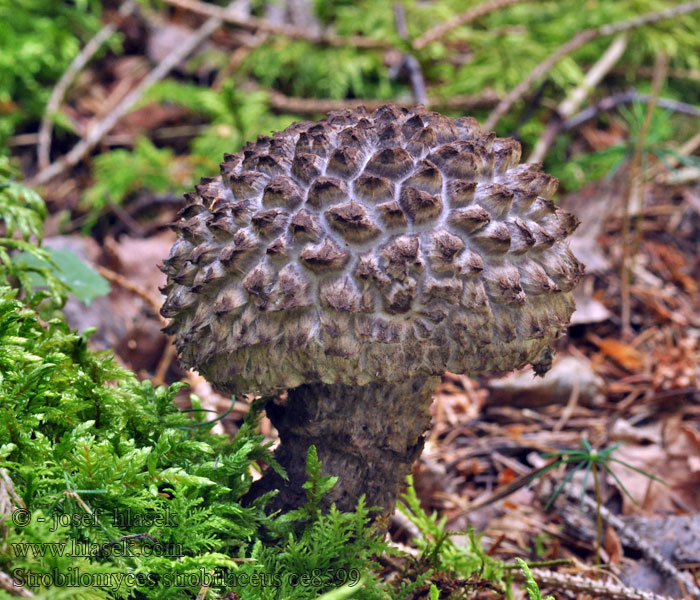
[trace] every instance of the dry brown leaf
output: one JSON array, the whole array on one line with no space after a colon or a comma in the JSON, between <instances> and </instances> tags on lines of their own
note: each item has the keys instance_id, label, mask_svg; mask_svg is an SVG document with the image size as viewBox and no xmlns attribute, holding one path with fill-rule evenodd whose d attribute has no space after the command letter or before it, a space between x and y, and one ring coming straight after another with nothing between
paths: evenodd
<instances>
[{"instance_id":1,"label":"dry brown leaf","mask_svg":"<svg viewBox=\"0 0 700 600\"><path fill-rule=\"evenodd\" d=\"M635 371L641 368L643 363L643 354L633 347L614 338L603 338L595 341L601 352L629 371Z\"/></svg>"}]
</instances>

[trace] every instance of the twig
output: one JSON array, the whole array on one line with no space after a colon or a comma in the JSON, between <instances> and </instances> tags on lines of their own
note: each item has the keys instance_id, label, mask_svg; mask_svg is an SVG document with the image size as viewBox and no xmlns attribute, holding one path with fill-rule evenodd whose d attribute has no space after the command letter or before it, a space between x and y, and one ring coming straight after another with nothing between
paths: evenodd
<instances>
[{"instance_id":1,"label":"twig","mask_svg":"<svg viewBox=\"0 0 700 600\"><path fill-rule=\"evenodd\" d=\"M440 38L450 31L456 28L464 25L490 13L522 1L524 0L491 0L471 8L462 13L431 29L416 39L413 43L413 47L416 51L421 49L430 43Z\"/></svg>"},{"instance_id":2,"label":"twig","mask_svg":"<svg viewBox=\"0 0 700 600\"><path fill-rule=\"evenodd\" d=\"M389 102L388 100L366 99L339 100L331 99L318 99L291 97L271 89L267 90L270 106L277 110L299 114L318 114L338 110L352 109L362 105L371 110L375 109ZM467 110L492 107L498 103L500 96L492 90L485 90L480 95L470 96L456 96L448 98L441 98L435 97L427 99L427 103L433 106L462 110ZM390 102L401 106L413 106L416 102L397 99Z\"/></svg>"},{"instance_id":3,"label":"twig","mask_svg":"<svg viewBox=\"0 0 700 600\"><path fill-rule=\"evenodd\" d=\"M630 165L627 192L624 197L622 228L621 234L622 252L621 279L621 329L623 337L631 337L631 307L630 288L632 281L632 266L637 250L641 235L641 215L643 211L644 178L642 160L643 153L651 123L652 115L666 75L668 60L665 54L659 53L656 60L651 97L647 107L641 129L637 138ZM634 241L630 243L630 215L634 215L636 232Z\"/></svg>"},{"instance_id":4,"label":"twig","mask_svg":"<svg viewBox=\"0 0 700 600\"><path fill-rule=\"evenodd\" d=\"M564 122L578 109L585 98L600 82L621 57L627 47L628 35L620 34L613 41L596 63L589 69L583 81L558 107L556 113L550 121L545 131L536 144L527 162L541 162L545 157L549 148L560 131Z\"/></svg>"},{"instance_id":5,"label":"twig","mask_svg":"<svg viewBox=\"0 0 700 600\"><path fill-rule=\"evenodd\" d=\"M168 325L168 321L160 314L161 302L145 289L140 286L135 284L122 275L112 270L100 265L93 265L97 272L110 282L138 296L150 306L164 327Z\"/></svg>"},{"instance_id":6,"label":"twig","mask_svg":"<svg viewBox=\"0 0 700 600\"><path fill-rule=\"evenodd\" d=\"M38 138L37 156L39 168L44 169L49 165L53 116L58 110L67 90L77 75L85 66L99 49L117 30L117 24L109 23L100 29L73 60L53 89L42 118ZM138 4L134 0L126 0L119 9L118 13L121 17L129 15Z\"/></svg>"},{"instance_id":7,"label":"twig","mask_svg":"<svg viewBox=\"0 0 700 600\"><path fill-rule=\"evenodd\" d=\"M586 121L592 119L602 112L611 110L619 105L635 102L650 103L651 96L647 94L643 94L634 89L630 89L604 98L573 116L565 122L563 128L569 130L577 127ZM656 102L657 106L679 113L700 118L700 108L690 104L666 98L658 98Z\"/></svg>"},{"instance_id":8,"label":"twig","mask_svg":"<svg viewBox=\"0 0 700 600\"><path fill-rule=\"evenodd\" d=\"M0 588L5 590L12 595L20 597L32 598L36 596L29 590L22 586L7 574L0 570Z\"/></svg>"},{"instance_id":9,"label":"twig","mask_svg":"<svg viewBox=\"0 0 700 600\"><path fill-rule=\"evenodd\" d=\"M404 53L402 56L402 62L401 66L405 67L408 71L414 97L417 104L422 104L428 106L428 101L425 82L420 63L412 54ZM397 31L400 37L405 40L408 39L408 33L406 23L405 9L402 3L395 3L394 8L395 18Z\"/></svg>"},{"instance_id":10,"label":"twig","mask_svg":"<svg viewBox=\"0 0 700 600\"><path fill-rule=\"evenodd\" d=\"M596 38L610 36L664 20L680 16L700 9L700 0L694 0L660 11L646 13L634 18L584 30L578 33L537 65L523 81L507 94L489 116L484 125L484 129L489 130L493 129L504 115L509 111L513 104L527 92L535 81L549 72L559 60Z\"/></svg>"},{"instance_id":11,"label":"twig","mask_svg":"<svg viewBox=\"0 0 700 600\"><path fill-rule=\"evenodd\" d=\"M38 173L31 182L34 185L44 184L81 160L141 98L146 91L155 83L163 78L197 46L211 35L224 21L218 17L212 17L190 35L160 63L144 77L136 87L117 105L113 111L91 129L88 134L65 155ZM229 8L220 9L225 15Z\"/></svg>"},{"instance_id":12,"label":"twig","mask_svg":"<svg viewBox=\"0 0 700 600\"><path fill-rule=\"evenodd\" d=\"M640 551L659 571L673 578L686 588L687 593L691 594L696 599L700 598L700 590L694 582L690 574L680 571L657 550L655 546L644 539L618 517L610 512L604 505L598 506L595 500L583 492L579 486L570 483L563 487L566 495L577 504L583 500L585 510L595 514L599 507L601 518L615 529L622 541ZM655 595L648 598L655 598Z\"/></svg>"},{"instance_id":13,"label":"twig","mask_svg":"<svg viewBox=\"0 0 700 600\"><path fill-rule=\"evenodd\" d=\"M385 41L358 35L350 36L342 36L326 33L315 33L307 29L284 23L278 23L255 17L243 16L231 13L220 7L197 0L165 0L167 3L195 13L220 19L225 22L249 29L255 29L273 34L279 34L294 39L301 39L333 46L344 46L369 49L385 49L392 48L391 44Z\"/></svg>"},{"instance_id":14,"label":"twig","mask_svg":"<svg viewBox=\"0 0 700 600\"><path fill-rule=\"evenodd\" d=\"M674 156L667 160L667 165L660 162L650 169L649 174L649 178L654 180L658 183L664 183L669 180L668 173L662 173L666 167L675 168L681 162ZM677 156L688 156L695 152L700 146L700 133L698 133L684 143L677 151ZM660 101L656 103L660 105Z\"/></svg>"},{"instance_id":15,"label":"twig","mask_svg":"<svg viewBox=\"0 0 700 600\"><path fill-rule=\"evenodd\" d=\"M605 582L589 579L579 575L566 574L544 569L535 568L531 570L534 579L541 585L546 585L577 592L586 592L592 597L601 597L616 600L673 600L673 598L646 591L639 590L609 581ZM524 573L517 571L513 571L514 579L524 580Z\"/></svg>"}]
</instances>

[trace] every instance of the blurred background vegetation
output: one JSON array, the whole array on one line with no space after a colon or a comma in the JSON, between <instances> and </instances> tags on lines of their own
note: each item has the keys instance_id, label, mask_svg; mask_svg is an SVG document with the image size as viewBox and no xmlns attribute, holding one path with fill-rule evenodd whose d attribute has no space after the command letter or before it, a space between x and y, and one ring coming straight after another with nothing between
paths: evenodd
<instances>
[{"instance_id":1,"label":"blurred background vegetation","mask_svg":"<svg viewBox=\"0 0 700 600\"><path fill-rule=\"evenodd\" d=\"M178 196L202 176L215 174L224 152L236 152L246 140L284 128L293 120L317 118L329 109L362 103L423 101L452 116L472 114L483 123L497 104L542 62L584 31L650 16L648 25L636 23L614 36L602 30L539 73L494 126L498 134L518 137L527 158L544 135L548 140L535 157L560 179L564 191L576 190L589 180L612 173L643 136L644 154L697 168L693 153L679 151L696 132L700 113L700 9L670 0L569 0L525 1L405 0L400 3L340 0L240 0L207 4L193 0L144 0L122 4L109 1L0 0L0 147L44 193L53 210L63 215L59 228L91 230L101 215L150 195ZM232 21L210 31L183 59L164 66L217 10L226 7ZM126 113L58 171L45 170L121 111ZM652 80L659 55L665 58L659 87L653 95ZM656 105L649 130L641 132L650 95ZM588 107L590 119L580 120L578 113ZM599 66L598 80L585 79ZM126 112L122 102L131 93L131 104ZM680 14L663 15L674 7ZM579 101L566 106L573 94Z\"/></svg>"}]
</instances>

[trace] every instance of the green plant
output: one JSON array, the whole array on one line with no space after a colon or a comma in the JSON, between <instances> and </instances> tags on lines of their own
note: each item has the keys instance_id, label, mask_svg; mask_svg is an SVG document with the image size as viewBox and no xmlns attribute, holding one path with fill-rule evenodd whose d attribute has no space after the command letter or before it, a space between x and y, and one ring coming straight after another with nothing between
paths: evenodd
<instances>
[{"instance_id":1,"label":"green plant","mask_svg":"<svg viewBox=\"0 0 700 600\"><path fill-rule=\"evenodd\" d=\"M71 293L88 304L94 297L108 293L110 285L71 251L40 248L43 236L43 220L47 213L42 197L16 180L16 171L12 169L7 158L0 157L0 224L4 227L0 231L0 263L4 269L0 271L0 285L16 284L18 290L29 303L36 305L46 298L50 300L49 305L44 307L45 312L63 305L67 293Z\"/></svg>"},{"instance_id":2,"label":"green plant","mask_svg":"<svg viewBox=\"0 0 700 600\"><path fill-rule=\"evenodd\" d=\"M602 519L600 510L602 503L599 475L601 469L611 475L619 485L621 489L636 505L636 501L631 495L622 482L612 469L610 463L618 463L655 481L665 484L661 479L613 456L614 451L621 446L620 442L599 450L593 449L588 440L584 438L581 443L581 449L570 449L542 454L544 457L557 459L537 473L537 479L549 471L561 465L572 465L567 474L557 486L546 504L546 509L550 507L565 485L571 481L575 474L583 469L584 473L581 501L583 507L589 474L593 475L596 506L597 530L596 557L596 563L599 564L600 549L602 542Z\"/></svg>"},{"instance_id":3,"label":"green plant","mask_svg":"<svg viewBox=\"0 0 700 600\"><path fill-rule=\"evenodd\" d=\"M554 600L553 596L542 597L541 593L529 567L523 559L516 557L515 560L525 576L526 580L526 589L531 600Z\"/></svg>"},{"instance_id":4,"label":"green plant","mask_svg":"<svg viewBox=\"0 0 700 600\"><path fill-rule=\"evenodd\" d=\"M20 127L32 121L37 122L45 110L52 87L88 39L99 29L102 6L98 0L83 0L71 3L48 0L24 0L18 3L11 0L0 0L0 155L7 152L6 141ZM68 119L58 119L64 129L70 127ZM113 49L118 47L116 40L110 45Z\"/></svg>"},{"instance_id":5,"label":"green plant","mask_svg":"<svg viewBox=\"0 0 700 600\"><path fill-rule=\"evenodd\" d=\"M568 188L577 187L576 181L595 179L605 176L612 179L621 167L631 159L635 152L642 132L647 106L640 102L635 102L629 107L619 106L619 117L611 117L619 122L621 127L627 134L624 139L602 150L578 157L568 164L561 166L557 175L562 175ZM651 159L658 159L673 173L675 169L670 162L672 158L682 165L700 169L700 157L682 155L674 147L678 140L686 136L681 122L677 121L671 111L656 108L652 113L648 130L641 147L641 165L643 174L647 171Z\"/></svg>"}]
</instances>

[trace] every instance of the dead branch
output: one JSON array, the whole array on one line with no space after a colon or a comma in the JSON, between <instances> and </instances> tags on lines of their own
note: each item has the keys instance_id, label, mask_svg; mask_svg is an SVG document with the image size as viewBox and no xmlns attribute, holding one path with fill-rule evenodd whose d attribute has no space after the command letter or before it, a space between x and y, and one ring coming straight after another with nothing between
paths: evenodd
<instances>
[{"instance_id":1,"label":"dead branch","mask_svg":"<svg viewBox=\"0 0 700 600\"><path fill-rule=\"evenodd\" d=\"M70 167L76 164L92 149L141 98L152 85L164 77L196 47L213 33L224 21L218 17L212 17L190 35L172 52L143 78L135 88L102 120L93 127L86 136L65 155L42 170L31 181L32 186L46 183ZM230 6L221 10L225 13L230 10Z\"/></svg>"},{"instance_id":2,"label":"dead branch","mask_svg":"<svg viewBox=\"0 0 700 600\"><path fill-rule=\"evenodd\" d=\"M600 82L621 57L627 46L628 37L624 34L619 34L613 41L601 57L588 71L582 83L573 90L557 109L556 113L551 119L545 131L536 144L527 162L541 162L545 157L549 148L562 128L563 123L578 109L585 98Z\"/></svg>"},{"instance_id":3,"label":"dead branch","mask_svg":"<svg viewBox=\"0 0 700 600\"><path fill-rule=\"evenodd\" d=\"M11 577L2 571L0 571L0 589L3 589L11 595L28 598L32 598L36 596L28 589L20 585Z\"/></svg>"},{"instance_id":4,"label":"dead branch","mask_svg":"<svg viewBox=\"0 0 700 600\"><path fill-rule=\"evenodd\" d=\"M644 176L642 169L642 156L651 124L652 115L665 79L668 65L668 60L665 54L659 52L655 64L655 70L652 82L652 91L646 109L640 132L637 138L630 166L627 190L623 200L622 245L621 286L621 330L623 337L631 338L632 334L631 323L631 304L630 289L632 282L632 271L631 264L635 259L641 239L641 216L643 212ZM635 241L630 240L631 216L635 220Z\"/></svg>"},{"instance_id":5,"label":"dead branch","mask_svg":"<svg viewBox=\"0 0 700 600\"><path fill-rule=\"evenodd\" d=\"M387 49L393 46L388 42L358 35L352 36L343 36L327 33L317 33L290 24L273 22L269 20L232 13L223 8L196 0L165 0L167 3L198 14L220 19L225 22L244 28L257 30L269 33L282 35L294 39L300 39L332 46L344 46L369 49Z\"/></svg>"},{"instance_id":6,"label":"dead branch","mask_svg":"<svg viewBox=\"0 0 700 600\"><path fill-rule=\"evenodd\" d=\"M122 275L110 269L100 265L94 265L95 270L106 279L110 282L138 296L150 306L163 327L168 326L168 321L160 314L160 310L162 302L148 291L136 284L132 282Z\"/></svg>"},{"instance_id":7,"label":"dead branch","mask_svg":"<svg viewBox=\"0 0 700 600\"><path fill-rule=\"evenodd\" d=\"M630 526L625 523L608 509L604 505L598 506L595 500L586 494L579 486L570 483L563 487L566 494L572 502L578 503L583 499L584 506L587 512L594 514L599 510L603 520L616 530L621 539L627 544L637 549L661 572L673 578L680 584L685 587L686 592L696 599L700 598L700 590L694 582L690 574L686 572L681 572L656 549L653 544L644 539ZM655 595L648 598L655 598Z\"/></svg>"},{"instance_id":8,"label":"dead branch","mask_svg":"<svg viewBox=\"0 0 700 600\"><path fill-rule=\"evenodd\" d=\"M42 118L38 138L37 156L39 168L44 169L49 166L53 115L58 112L60 105L69 87L77 75L85 66L99 49L117 30L117 23L109 23L102 28L95 35L83 48L70 64L53 89ZM137 5L136 0L126 0L119 9L118 13L121 17L129 15Z\"/></svg>"},{"instance_id":9,"label":"dead branch","mask_svg":"<svg viewBox=\"0 0 700 600\"><path fill-rule=\"evenodd\" d=\"M422 104L428 106L428 100L425 82L420 63L412 54L404 53L402 56L402 66L408 71L414 97L417 104ZM405 9L403 4L397 3L394 6L395 19L397 31L400 37L404 40L408 38L408 31L406 25Z\"/></svg>"},{"instance_id":10,"label":"dead branch","mask_svg":"<svg viewBox=\"0 0 700 600\"><path fill-rule=\"evenodd\" d=\"M300 98L287 96L275 90L269 89L267 91L270 106L276 110L298 114L320 114L336 110L352 109L363 104L370 111L390 102L402 106L414 106L416 102L397 99L389 100L367 99L354 99L348 100ZM466 111L475 109L492 107L498 103L500 96L492 90L486 90L479 95L475 96L456 96L448 98L441 98L435 97L426 99L428 105Z\"/></svg>"},{"instance_id":11,"label":"dead branch","mask_svg":"<svg viewBox=\"0 0 700 600\"><path fill-rule=\"evenodd\" d=\"M589 579L579 575L574 575L537 568L531 570L533 577L539 584L551 586L576 592L586 592L592 597L600 597L615 600L673 600L671 597L637 589L612 582ZM514 578L523 581L525 576L519 572L513 572Z\"/></svg>"},{"instance_id":12,"label":"dead branch","mask_svg":"<svg viewBox=\"0 0 700 600\"><path fill-rule=\"evenodd\" d=\"M471 22L488 14L517 3L524 0L491 0L471 8L439 25L431 29L416 39L413 43L413 48L418 51L430 43L440 38L450 31Z\"/></svg>"},{"instance_id":13,"label":"dead branch","mask_svg":"<svg viewBox=\"0 0 700 600\"><path fill-rule=\"evenodd\" d=\"M643 94L634 89L615 94L602 99L594 104L574 115L563 124L563 129L568 130L573 129L603 112L609 111L620 105L635 102L649 103L651 98L649 94ZM662 108L691 116L700 118L700 108L690 104L667 98L657 98L656 105Z\"/></svg>"},{"instance_id":14,"label":"dead branch","mask_svg":"<svg viewBox=\"0 0 700 600\"><path fill-rule=\"evenodd\" d=\"M694 0L660 11L650 12L628 20L613 23L581 31L538 64L529 74L526 78L505 96L492 112L484 124L484 129L489 130L494 129L498 122L510 109L530 88L535 82L550 71L562 58L596 38L610 36L664 20L680 16L700 9L700 0Z\"/></svg>"}]
</instances>

